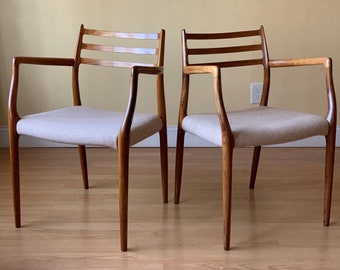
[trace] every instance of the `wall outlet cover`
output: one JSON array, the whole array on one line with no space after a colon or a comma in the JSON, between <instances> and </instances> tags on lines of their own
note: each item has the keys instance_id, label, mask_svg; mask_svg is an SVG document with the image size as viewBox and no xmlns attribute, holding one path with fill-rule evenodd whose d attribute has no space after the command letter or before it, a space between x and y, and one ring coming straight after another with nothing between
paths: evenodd
<instances>
[{"instance_id":1,"label":"wall outlet cover","mask_svg":"<svg viewBox=\"0 0 340 270\"><path fill-rule=\"evenodd\" d=\"M261 100L263 84L262 82L255 82L250 84L250 100L251 104L259 104Z\"/></svg>"}]
</instances>

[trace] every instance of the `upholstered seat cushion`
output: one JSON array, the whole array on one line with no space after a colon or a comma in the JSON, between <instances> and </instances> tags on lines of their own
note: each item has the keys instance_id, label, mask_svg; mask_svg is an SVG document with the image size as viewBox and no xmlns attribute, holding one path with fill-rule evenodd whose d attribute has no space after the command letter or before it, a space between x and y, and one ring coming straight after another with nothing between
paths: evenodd
<instances>
[{"instance_id":1,"label":"upholstered seat cushion","mask_svg":"<svg viewBox=\"0 0 340 270\"><path fill-rule=\"evenodd\" d=\"M107 146L117 149L117 137L125 114L121 112L115 112L80 106L75 106L41 113L24 116L17 124L17 130L19 134L32 136L52 141L71 144ZM157 115L147 114L141 114L135 113L131 129L130 138L131 145L135 144L157 132L162 128L162 121Z\"/></svg>"},{"instance_id":2,"label":"upholstered seat cushion","mask_svg":"<svg viewBox=\"0 0 340 270\"><path fill-rule=\"evenodd\" d=\"M230 112L226 113L235 139L235 146L255 146L277 144L303 139L309 137L320 135L325 135L328 133L329 125L326 119L320 116L306 113L296 112L261 106L259 107ZM195 114L186 116L182 122L182 126L185 131L204 139L216 145L221 146L222 144L220 123L217 114L212 113L210 114Z\"/></svg>"}]
</instances>

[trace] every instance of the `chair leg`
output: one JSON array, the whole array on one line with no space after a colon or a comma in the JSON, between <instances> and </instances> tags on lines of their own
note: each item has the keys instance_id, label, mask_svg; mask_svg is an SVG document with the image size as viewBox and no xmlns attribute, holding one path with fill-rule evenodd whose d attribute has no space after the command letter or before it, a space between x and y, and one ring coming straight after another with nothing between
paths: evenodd
<instances>
[{"instance_id":1,"label":"chair leg","mask_svg":"<svg viewBox=\"0 0 340 270\"><path fill-rule=\"evenodd\" d=\"M252 164L250 180L249 187L250 189L254 189L256 179L258 168L259 160L260 158L261 146L255 146L254 148L253 155Z\"/></svg>"},{"instance_id":2,"label":"chair leg","mask_svg":"<svg viewBox=\"0 0 340 270\"><path fill-rule=\"evenodd\" d=\"M168 203L168 149L167 136L167 132L166 128L163 128L160 132L159 134L160 138L160 149L161 167L162 183L163 203Z\"/></svg>"},{"instance_id":3,"label":"chair leg","mask_svg":"<svg viewBox=\"0 0 340 270\"><path fill-rule=\"evenodd\" d=\"M11 165L12 183L13 200L15 224L16 228L20 228L21 227L21 223L20 190L20 178L19 157L19 135L17 134L13 134L13 132L11 132L10 137L10 161Z\"/></svg>"},{"instance_id":4,"label":"chair leg","mask_svg":"<svg viewBox=\"0 0 340 270\"><path fill-rule=\"evenodd\" d=\"M185 131L179 128L178 129L177 137L176 154L175 173L175 186L174 203L179 205L181 187L182 177L183 160L184 148L184 143Z\"/></svg>"},{"instance_id":5,"label":"chair leg","mask_svg":"<svg viewBox=\"0 0 340 270\"><path fill-rule=\"evenodd\" d=\"M329 134L326 138L326 144L325 171L325 177L324 198L324 221L323 219L324 226L329 226L330 220L331 208L332 194L333 178L334 166L335 144L335 135L331 134Z\"/></svg>"},{"instance_id":6,"label":"chair leg","mask_svg":"<svg viewBox=\"0 0 340 270\"><path fill-rule=\"evenodd\" d=\"M78 145L79 156L80 160L82 174L83 182L84 189L88 189L89 188L88 179L87 159L86 156L86 147L83 145Z\"/></svg>"},{"instance_id":7,"label":"chair leg","mask_svg":"<svg viewBox=\"0 0 340 270\"><path fill-rule=\"evenodd\" d=\"M222 182L223 188L223 206L224 234L223 238L224 242L224 249L229 251L230 247L231 221L231 214L232 192L232 168L233 148L231 147L222 147L223 161L223 184Z\"/></svg>"},{"instance_id":8,"label":"chair leg","mask_svg":"<svg viewBox=\"0 0 340 270\"><path fill-rule=\"evenodd\" d=\"M129 162L129 146L124 147L123 145L119 145L118 149L119 169L119 203L120 225L120 235L121 251L127 251L128 229L128 186L129 180L128 182Z\"/></svg>"}]
</instances>

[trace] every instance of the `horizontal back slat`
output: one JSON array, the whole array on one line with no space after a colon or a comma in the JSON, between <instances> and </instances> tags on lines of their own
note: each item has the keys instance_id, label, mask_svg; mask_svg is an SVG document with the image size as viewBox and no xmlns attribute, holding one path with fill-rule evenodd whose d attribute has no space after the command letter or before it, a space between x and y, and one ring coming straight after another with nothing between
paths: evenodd
<instances>
[{"instance_id":1,"label":"horizontal back slat","mask_svg":"<svg viewBox=\"0 0 340 270\"><path fill-rule=\"evenodd\" d=\"M192 48L187 50L188 54L192 55L211 54L217 54L230 53L243 52L252 51L261 50L261 44L256 44L254 45L239 46L229 47L207 48Z\"/></svg>"},{"instance_id":2,"label":"horizontal back slat","mask_svg":"<svg viewBox=\"0 0 340 270\"><path fill-rule=\"evenodd\" d=\"M84 34L87 35L97 36L106 37L116 38L133 39L144 39L155 40L159 39L159 34L157 33L141 33L123 32L119 32L100 30L84 29Z\"/></svg>"},{"instance_id":3,"label":"horizontal back slat","mask_svg":"<svg viewBox=\"0 0 340 270\"><path fill-rule=\"evenodd\" d=\"M212 62L208 62L191 64L191 66L196 66L209 65L223 67L230 67L245 66L258 65L263 63L263 59L251 59L249 60L244 60L230 61Z\"/></svg>"},{"instance_id":4,"label":"horizontal back slat","mask_svg":"<svg viewBox=\"0 0 340 270\"><path fill-rule=\"evenodd\" d=\"M221 39L238 38L254 36L260 35L260 31L258 30L252 30L248 31L231 32L223 33L186 33L186 38L189 39L203 40L210 39Z\"/></svg>"},{"instance_id":5,"label":"horizontal back slat","mask_svg":"<svg viewBox=\"0 0 340 270\"><path fill-rule=\"evenodd\" d=\"M141 54L154 55L158 54L158 49L152 48L134 48L120 47L105 45L92 44L84 43L83 44L82 48L87 50L91 50L105 52L120 53L137 54Z\"/></svg>"},{"instance_id":6,"label":"horizontal back slat","mask_svg":"<svg viewBox=\"0 0 340 270\"><path fill-rule=\"evenodd\" d=\"M135 66L145 66L152 67L156 66L155 64L143 63L130 62L114 61L97 59L89 58L81 58L80 63L84 64L95 65L99 65L109 67L127 68L131 68Z\"/></svg>"},{"instance_id":7,"label":"horizontal back slat","mask_svg":"<svg viewBox=\"0 0 340 270\"><path fill-rule=\"evenodd\" d=\"M264 64L265 45L261 43L263 42L261 29L256 30L242 31L237 32L215 33L187 33L183 30L182 34L183 48L183 61L184 65L215 65L220 67L224 67L247 66Z\"/></svg>"},{"instance_id":8,"label":"horizontal back slat","mask_svg":"<svg viewBox=\"0 0 340 270\"><path fill-rule=\"evenodd\" d=\"M78 62L82 64L97 65L112 67L127 68L131 68L136 65L148 67L154 67L163 65L163 47L164 43L163 38L164 29L157 33L120 32L101 30L97 30L82 28L78 50Z\"/></svg>"}]
</instances>

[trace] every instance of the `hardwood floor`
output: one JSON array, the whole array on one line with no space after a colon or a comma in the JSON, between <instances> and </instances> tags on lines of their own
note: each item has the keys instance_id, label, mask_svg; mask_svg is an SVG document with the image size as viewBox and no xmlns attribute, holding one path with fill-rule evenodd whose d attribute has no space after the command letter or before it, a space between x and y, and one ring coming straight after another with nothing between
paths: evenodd
<instances>
[{"instance_id":1,"label":"hardwood floor","mask_svg":"<svg viewBox=\"0 0 340 270\"><path fill-rule=\"evenodd\" d=\"M339 149L336 153L332 215L330 227L322 227L323 169L324 150L319 148L265 148L261 157L257 182L254 190L248 190L248 184L252 152L249 148L235 149L231 247L231 251L224 251L222 241L221 165L219 148L185 148L183 181L180 205L173 205L174 148L169 149L170 199L168 204L162 204L158 149L133 148L131 155L131 168L129 202L129 252L120 252L117 195L117 152L104 148L90 148L88 153L90 182L90 190L83 190L76 148L24 148L21 152L22 184L22 229L14 228L9 170L8 149L2 148L0 154L0 269L45 269L158 269L332 269L340 269L340 216Z\"/></svg>"}]
</instances>

